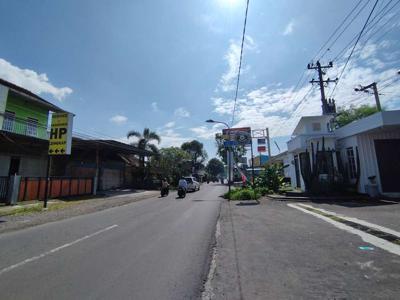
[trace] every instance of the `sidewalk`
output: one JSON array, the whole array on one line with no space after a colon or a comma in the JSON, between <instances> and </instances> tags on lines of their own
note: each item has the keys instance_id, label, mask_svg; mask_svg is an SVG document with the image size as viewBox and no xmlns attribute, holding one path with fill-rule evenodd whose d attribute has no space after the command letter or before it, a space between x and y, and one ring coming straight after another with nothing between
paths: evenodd
<instances>
[{"instance_id":1,"label":"sidewalk","mask_svg":"<svg viewBox=\"0 0 400 300\"><path fill-rule=\"evenodd\" d=\"M43 210L43 201L34 201L20 202L14 206L0 206L0 233L15 230L68 218L79 215L86 214L114 207L119 206L146 199L158 196L160 191L144 191L123 190L119 191L112 191L101 194L95 197L91 196L67 199L62 200L58 199L49 200L48 205L48 210Z\"/></svg>"},{"instance_id":2,"label":"sidewalk","mask_svg":"<svg viewBox=\"0 0 400 300\"><path fill-rule=\"evenodd\" d=\"M212 291L212 299L252 299L380 299L394 299L399 296L400 261L398 256L380 249L368 252L360 250L359 246L369 245L359 237L341 230L324 221L289 207L287 202L262 198L259 205L251 202L226 201L222 204L219 223L217 228L216 267L211 281Z\"/></svg>"}]
</instances>

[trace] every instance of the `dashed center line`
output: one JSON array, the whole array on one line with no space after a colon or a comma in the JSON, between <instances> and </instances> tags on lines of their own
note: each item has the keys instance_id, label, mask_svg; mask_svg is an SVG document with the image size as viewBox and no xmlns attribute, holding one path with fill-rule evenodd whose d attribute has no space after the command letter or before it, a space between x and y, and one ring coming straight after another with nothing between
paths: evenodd
<instances>
[{"instance_id":1,"label":"dashed center line","mask_svg":"<svg viewBox=\"0 0 400 300\"><path fill-rule=\"evenodd\" d=\"M53 254L61 250L71 246L88 239L107 231L117 227L119 226L115 224L113 225L105 228L91 234L82 237L69 243L60 246L48 251L41 254L24 260L20 262L0 270L0 276L7 272L22 266L40 259L51 254Z\"/></svg>"}]
</instances>

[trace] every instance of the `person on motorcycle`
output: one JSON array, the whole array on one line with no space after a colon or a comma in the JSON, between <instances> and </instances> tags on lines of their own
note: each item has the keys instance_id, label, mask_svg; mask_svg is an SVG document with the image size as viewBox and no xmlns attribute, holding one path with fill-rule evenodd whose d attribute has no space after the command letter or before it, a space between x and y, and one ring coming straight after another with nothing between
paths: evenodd
<instances>
[{"instance_id":1,"label":"person on motorcycle","mask_svg":"<svg viewBox=\"0 0 400 300\"><path fill-rule=\"evenodd\" d=\"M188 185L187 181L183 178L181 178L178 183L178 189L181 188L183 188L185 191L186 193Z\"/></svg>"},{"instance_id":2,"label":"person on motorcycle","mask_svg":"<svg viewBox=\"0 0 400 300\"><path fill-rule=\"evenodd\" d=\"M188 185L187 181L183 178L179 180L178 185L178 194L179 198L184 198L186 195Z\"/></svg>"},{"instance_id":3,"label":"person on motorcycle","mask_svg":"<svg viewBox=\"0 0 400 300\"><path fill-rule=\"evenodd\" d=\"M169 191L169 184L167 180L167 178L163 178L161 181L161 196L168 195Z\"/></svg>"}]
</instances>

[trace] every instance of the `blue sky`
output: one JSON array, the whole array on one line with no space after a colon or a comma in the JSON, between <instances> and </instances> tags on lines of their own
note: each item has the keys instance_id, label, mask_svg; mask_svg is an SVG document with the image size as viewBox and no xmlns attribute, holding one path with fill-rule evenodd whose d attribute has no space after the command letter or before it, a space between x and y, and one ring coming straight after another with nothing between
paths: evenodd
<instances>
[{"instance_id":1,"label":"blue sky","mask_svg":"<svg viewBox=\"0 0 400 300\"><path fill-rule=\"evenodd\" d=\"M140 1L123 0L109 1L12 1L2 0L0 9L3 13L0 22L0 77L25 87L76 114L74 125L75 131L96 136L109 137L123 140L127 132L132 129L142 131L146 126L160 133L163 146L179 145L183 142L195 138L204 143L210 157L215 155L213 136L221 127L203 123L210 118L231 123L235 81L246 0ZM254 129L269 127L272 136L283 149L300 116L320 114L319 90L315 89L308 93L312 85L304 82L294 89L307 65L322 45L358 1L338 0L294 0L290 1L250 0L243 64L237 111L233 126L250 126ZM357 84L368 84L375 80L383 85L391 82L400 66L398 5L392 8L370 32L371 38L367 35L361 40L334 94L338 105L373 103L373 97L366 95L360 98L353 90ZM366 7L321 60L328 63L360 31L375 1L363 0L359 8L366 3ZM385 88L381 99L384 106L393 109L400 107L398 81ZM334 66L326 75L333 78L339 73L347 55L334 59ZM380 0L375 12L385 7L389 0ZM306 72L304 79L317 76L311 72ZM272 150L276 154L278 149L273 145Z\"/></svg>"}]
</instances>

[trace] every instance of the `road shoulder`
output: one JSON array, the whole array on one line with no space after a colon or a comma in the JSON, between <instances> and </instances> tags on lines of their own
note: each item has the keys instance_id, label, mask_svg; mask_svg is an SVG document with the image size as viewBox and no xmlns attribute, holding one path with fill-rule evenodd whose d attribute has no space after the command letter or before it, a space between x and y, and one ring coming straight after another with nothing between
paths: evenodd
<instances>
[{"instance_id":1,"label":"road shoulder","mask_svg":"<svg viewBox=\"0 0 400 300\"><path fill-rule=\"evenodd\" d=\"M118 195L107 197L102 197L79 201L70 205L61 205L59 209L44 211L35 211L28 213L12 215L0 216L0 234L3 233L26 228L73 217L107 209L155 197L159 195L159 191L144 191L135 193Z\"/></svg>"}]
</instances>

